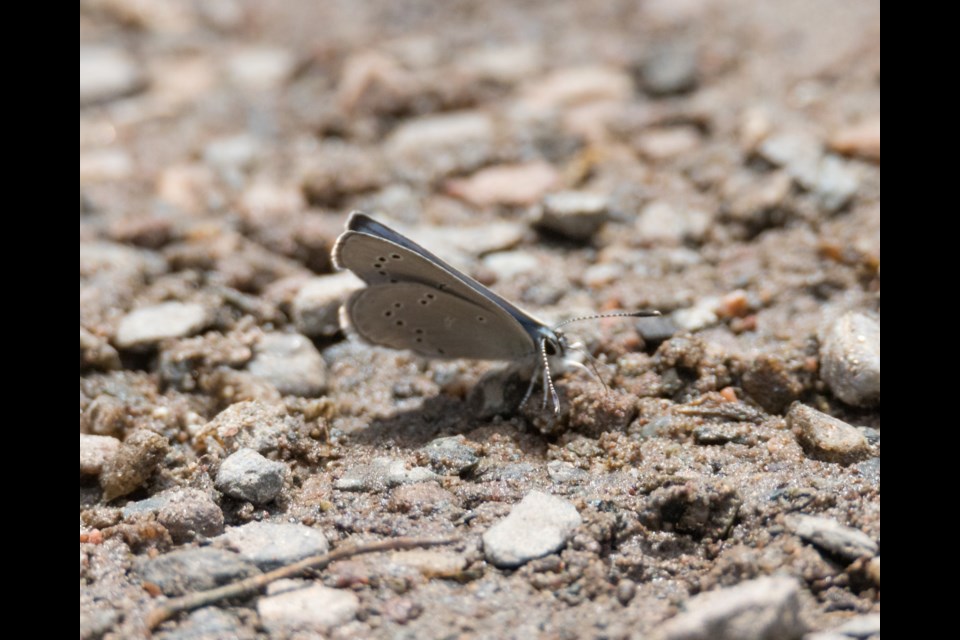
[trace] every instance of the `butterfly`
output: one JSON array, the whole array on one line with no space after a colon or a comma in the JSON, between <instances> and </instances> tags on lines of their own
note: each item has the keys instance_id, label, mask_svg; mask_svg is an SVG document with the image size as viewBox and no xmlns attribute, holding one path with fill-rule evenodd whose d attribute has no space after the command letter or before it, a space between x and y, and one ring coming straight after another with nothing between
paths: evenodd
<instances>
[{"instance_id":1,"label":"butterfly","mask_svg":"<svg viewBox=\"0 0 960 640\"><path fill-rule=\"evenodd\" d=\"M556 358L581 367L581 363L566 358L570 345L559 327L582 320L609 317L646 317L660 315L658 311L624 312L577 317L552 326L521 309L403 235L361 212L353 212L331 252L336 268L350 270L368 285L352 293L341 309L341 325L370 343L395 349L405 349L429 358L460 358L519 362L532 359L538 367L520 405L525 405L534 390L538 372L542 374L544 409L549 401L555 413L559 413L560 403L551 372L551 360Z\"/></svg>"}]
</instances>

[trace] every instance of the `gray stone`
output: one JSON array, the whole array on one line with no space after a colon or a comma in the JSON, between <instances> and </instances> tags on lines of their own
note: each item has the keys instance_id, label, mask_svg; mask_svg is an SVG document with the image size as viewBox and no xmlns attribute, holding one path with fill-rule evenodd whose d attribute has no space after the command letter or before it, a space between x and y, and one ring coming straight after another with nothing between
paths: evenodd
<instances>
[{"instance_id":1,"label":"gray stone","mask_svg":"<svg viewBox=\"0 0 960 640\"><path fill-rule=\"evenodd\" d=\"M116 331L115 344L123 349L154 344L165 339L189 336L203 329L209 323L209 315L202 305L194 303L166 302L133 310L122 319Z\"/></svg>"},{"instance_id":2,"label":"gray stone","mask_svg":"<svg viewBox=\"0 0 960 640\"><path fill-rule=\"evenodd\" d=\"M162 436L144 428L129 435L117 450L114 456L104 461L100 475L100 484L103 491L103 500L107 502L130 493L142 486L153 474L169 450L169 442Z\"/></svg>"},{"instance_id":3,"label":"gray stone","mask_svg":"<svg viewBox=\"0 0 960 640\"><path fill-rule=\"evenodd\" d=\"M880 403L880 321L863 313L850 312L837 319L822 336L820 352L821 360L821 376L836 396L847 403L856 406L872 406Z\"/></svg>"},{"instance_id":4,"label":"gray stone","mask_svg":"<svg viewBox=\"0 0 960 640\"><path fill-rule=\"evenodd\" d=\"M349 271L310 279L300 289L292 302L292 313L297 329L303 334L312 338L331 338L340 332L339 311L341 306L353 292L364 286L364 282Z\"/></svg>"},{"instance_id":5,"label":"gray stone","mask_svg":"<svg viewBox=\"0 0 960 640\"><path fill-rule=\"evenodd\" d=\"M867 565L867 575L874 584L879 587L880 585L880 556L876 556L869 561Z\"/></svg>"},{"instance_id":6,"label":"gray stone","mask_svg":"<svg viewBox=\"0 0 960 640\"><path fill-rule=\"evenodd\" d=\"M850 169L845 161L836 156L826 154L819 163L815 179L809 187L817 197L819 203L827 212L834 212L842 208L850 202L859 189L859 180L856 174Z\"/></svg>"},{"instance_id":7,"label":"gray stone","mask_svg":"<svg viewBox=\"0 0 960 640\"><path fill-rule=\"evenodd\" d=\"M483 265L495 275L498 281L509 281L519 276L537 272L541 267L539 260L528 252L518 250L516 251L500 252L487 255L483 260Z\"/></svg>"},{"instance_id":8,"label":"gray stone","mask_svg":"<svg viewBox=\"0 0 960 640\"><path fill-rule=\"evenodd\" d=\"M799 537L832 555L842 558L848 561L852 561L864 556L874 556L880 548L871 538L861 531L841 524L832 518L795 514L787 517L786 522L788 528Z\"/></svg>"},{"instance_id":9,"label":"gray stone","mask_svg":"<svg viewBox=\"0 0 960 640\"><path fill-rule=\"evenodd\" d=\"M227 69L233 81L248 89L257 90L266 90L275 89L286 83L296 69L297 59L293 52L281 48L265 46L248 46L232 52L228 59Z\"/></svg>"},{"instance_id":10,"label":"gray stone","mask_svg":"<svg viewBox=\"0 0 960 640\"><path fill-rule=\"evenodd\" d=\"M203 154L205 162L221 170L245 169L252 165L263 145L259 139L247 133L217 138L208 143Z\"/></svg>"},{"instance_id":11,"label":"gray stone","mask_svg":"<svg viewBox=\"0 0 960 640\"><path fill-rule=\"evenodd\" d=\"M715 324L720 320L717 311L720 302L718 298L711 296L699 299L693 306L674 311L668 319L676 328L693 332Z\"/></svg>"},{"instance_id":12,"label":"gray stone","mask_svg":"<svg viewBox=\"0 0 960 640\"><path fill-rule=\"evenodd\" d=\"M82 45L79 52L80 68L80 106L84 105L105 102L133 94L143 89L146 84L144 74L135 60L120 48L96 45Z\"/></svg>"},{"instance_id":13,"label":"gray stone","mask_svg":"<svg viewBox=\"0 0 960 640\"><path fill-rule=\"evenodd\" d=\"M282 394L310 397L318 396L325 392L327 385L327 369L324 360L311 341L301 334L269 333L262 336L256 346L254 358L247 364L247 369L252 375L270 383Z\"/></svg>"},{"instance_id":14,"label":"gray stone","mask_svg":"<svg viewBox=\"0 0 960 640\"><path fill-rule=\"evenodd\" d=\"M881 614L876 613L857 616L848 620L835 629L833 631L849 637L858 638L866 638L872 636L879 636L881 632Z\"/></svg>"},{"instance_id":15,"label":"gray stone","mask_svg":"<svg viewBox=\"0 0 960 640\"><path fill-rule=\"evenodd\" d=\"M121 612L109 606L92 609L81 608L80 613L79 628L79 633L81 640L93 640L101 637L115 626L121 620Z\"/></svg>"},{"instance_id":16,"label":"gray stone","mask_svg":"<svg viewBox=\"0 0 960 640\"><path fill-rule=\"evenodd\" d=\"M403 178L418 180L431 180L454 173L462 173L475 169L488 161L495 151L495 127L492 119L488 114L477 111L433 115L407 120L395 129L385 142L385 153L391 164L397 168Z\"/></svg>"},{"instance_id":17,"label":"gray stone","mask_svg":"<svg viewBox=\"0 0 960 640\"><path fill-rule=\"evenodd\" d=\"M354 593L345 590L328 588L320 585L312 585L307 587L291 589L259 599L257 607L261 622L271 634L285 634L293 632L320 633L353 620L359 608L359 599Z\"/></svg>"},{"instance_id":18,"label":"gray stone","mask_svg":"<svg viewBox=\"0 0 960 640\"><path fill-rule=\"evenodd\" d=\"M249 577L260 573L258 569L235 554L228 551L209 547L178 550L141 562L138 571L143 581L155 584L168 596L175 596L194 591L204 590Z\"/></svg>"},{"instance_id":19,"label":"gray stone","mask_svg":"<svg viewBox=\"0 0 960 640\"><path fill-rule=\"evenodd\" d=\"M335 488L344 491L373 492L404 484L409 484L437 479L438 475L424 467L416 467L408 468L403 460L381 457L373 459L370 464L360 465L350 469L334 483Z\"/></svg>"},{"instance_id":20,"label":"gray stone","mask_svg":"<svg viewBox=\"0 0 960 640\"><path fill-rule=\"evenodd\" d=\"M224 516L218 505L206 492L193 488L176 488L161 493L144 500L129 503L123 507L122 515L125 521L135 520L146 516L153 517L168 530L173 540L178 544L188 542L199 536L207 537L216 536L223 532Z\"/></svg>"},{"instance_id":21,"label":"gray stone","mask_svg":"<svg viewBox=\"0 0 960 640\"><path fill-rule=\"evenodd\" d=\"M643 89L649 96L665 96L686 93L695 89L698 82L698 64L696 51L688 46L671 44L660 46L654 49L640 67L640 82Z\"/></svg>"},{"instance_id":22,"label":"gray stone","mask_svg":"<svg viewBox=\"0 0 960 640\"><path fill-rule=\"evenodd\" d=\"M269 460L252 449L241 449L223 461L217 474L215 485L223 493L235 498L249 501L255 504L264 504L271 501L279 495L282 490L287 469L284 463Z\"/></svg>"},{"instance_id":23,"label":"gray stone","mask_svg":"<svg viewBox=\"0 0 960 640\"><path fill-rule=\"evenodd\" d=\"M115 455L120 446L120 441L116 438L109 436L92 435L80 433L79 438L80 464L80 475L99 475L106 461Z\"/></svg>"},{"instance_id":24,"label":"gray stone","mask_svg":"<svg viewBox=\"0 0 960 640\"><path fill-rule=\"evenodd\" d=\"M559 460L552 460L547 465L547 472L551 479L556 483L568 483L573 484L585 482L589 477L589 473L568 462Z\"/></svg>"},{"instance_id":25,"label":"gray stone","mask_svg":"<svg viewBox=\"0 0 960 640\"><path fill-rule=\"evenodd\" d=\"M685 611L663 624L652 636L659 640L788 640L800 638L805 630L799 616L800 611L799 586L794 578L783 576L756 578L735 586L698 594L685 603Z\"/></svg>"},{"instance_id":26,"label":"gray stone","mask_svg":"<svg viewBox=\"0 0 960 640\"><path fill-rule=\"evenodd\" d=\"M845 464L864 459L871 453L866 437L856 428L846 423L798 402L792 405L786 417L787 428L791 429L808 455L817 459Z\"/></svg>"},{"instance_id":27,"label":"gray stone","mask_svg":"<svg viewBox=\"0 0 960 640\"><path fill-rule=\"evenodd\" d=\"M583 520L577 510L569 501L538 491L530 491L520 503L514 506L509 515L486 531L483 536L483 546L486 559L497 567L504 568L518 567L531 560L551 554L562 548Z\"/></svg>"},{"instance_id":28,"label":"gray stone","mask_svg":"<svg viewBox=\"0 0 960 640\"><path fill-rule=\"evenodd\" d=\"M277 450L282 440L292 439L293 435L285 421L285 411L282 406L272 405L264 402L251 400L232 404L214 417L211 421L204 426L198 439L200 444L209 450L219 450L223 448L230 453L242 448L252 449L262 454Z\"/></svg>"},{"instance_id":29,"label":"gray stone","mask_svg":"<svg viewBox=\"0 0 960 640\"><path fill-rule=\"evenodd\" d=\"M800 132L786 132L768 136L759 146L757 152L765 160L778 167L784 167L794 181L805 188L810 189L816 184L822 156L822 146L814 137Z\"/></svg>"},{"instance_id":30,"label":"gray stone","mask_svg":"<svg viewBox=\"0 0 960 640\"><path fill-rule=\"evenodd\" d=\"M327 553L329 546L326 537L320 530L298 524L251 522L238 527L234 527L215 540L215 544L225 546L239 553L244 559L253 563L262 570L266 571L301 560L307 557Z\"/></svg>"},{"instance_id":31,"label":"gray stone","mask_svg":"<svg viewBox=\"0 0 960 640\"><path fill-rule=\"evenodd\" d=\"M600 194L578 191L566 191L547 195L544 200L535 226L576 241L585 241L590 239L607 219L609 204L609 198Z\"/></svg>"},{"instance_id":32,"label":"gray stone","mask_svg":"<svg viewBox=\"0 0 960 640\"><path fill-rule=\"evenodd\" d=\"M229 638L239 640L252 640L256 634L252 628L243 624L237 617L223 610L213 606L208 606L192 612L175 628L168 632L156 634L159 640L219 640L223 638Z\"/></svg>"},{"instance_id":33,"label":"gray stone","mask_svg":"<svg viewBox=\"0 0 960 640\"><path fill-rule=\"evenodd\" d=\"M636 330L646 343L658 344L672 337L679 329L679 328L670 317L666 316L642 318L637 320L635 324Z\"/></svg>"},{"instance_id":34,"label":"gray stone","mask_svg":"<svg viewBox=\"0 0 960 640\"><path fill-rule=\"evenodd\" d=\"M696 242L702 240L712 221L710 214L703 210L673 205L667 202L658 200L650 203L642 209L635 223L635 229L639 239L648 244L661 244L680 245L689 241Z\"/></svg>"},{"instance_id":35,"label":"gray stone","mask_svg":"<svg viewBox=\"0 0 960 640\"><path fill-rule=\"evenodd\" d=\"M435 439L421 449L426 455L432 468L438 473L446 475L462 475L475 468L479 460L474 448L469 444L463 435Z\"/></svg>"}]
</instances>

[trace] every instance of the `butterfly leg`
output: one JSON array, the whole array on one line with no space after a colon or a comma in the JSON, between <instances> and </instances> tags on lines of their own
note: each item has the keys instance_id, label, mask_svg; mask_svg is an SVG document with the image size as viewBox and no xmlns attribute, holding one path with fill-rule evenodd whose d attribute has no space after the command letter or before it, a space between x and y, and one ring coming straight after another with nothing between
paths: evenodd
<instances>
[{"instance_id":1,"label":"butterfly leg","mask_svg":"<svg viewBox=\"0 0 960 640\"><path fill-rule=\"evenodd\" d=\"M530 382L527 389L525 394L518 408L521 409L524 407L530 398L534 389L536 385L536 380L538 371L534 371L531 375Z\"/></svg>"},{"instance_id":2,"label":"butterfly leg","mask_svg":"<svg viewBox=\"0 0 960 640\"><path fill-rule=\"evenodd\" d=\"M550 371L549 362L549 358L546 349L546 340L541 340L540 348L543 365L544 389L544 393L543 408L546 409L547 397L547 392L549 391L550 400L551 400L555 414L559 414L560 408L559 398L554 385Z\"/></svg>"}]
</instances>

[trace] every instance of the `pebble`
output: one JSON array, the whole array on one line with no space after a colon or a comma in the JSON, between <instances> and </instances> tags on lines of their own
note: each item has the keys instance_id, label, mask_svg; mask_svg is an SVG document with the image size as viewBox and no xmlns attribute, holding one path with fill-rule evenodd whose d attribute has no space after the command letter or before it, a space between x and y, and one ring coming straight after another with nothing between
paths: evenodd
<instances>
[{"instance_id":1,"label":"pebble","mask_svg":"<svg viewBox=\"0 0 960 640\"><path fill-rule=\"evenodd\" d=\"M839 130L829 139L829 147L834 151L844 155L857 157L878 162L880 161L880 139L881 129L880 116L873 117L859 123Z\"/></svg>"},{"instance_id":2,"label":"pebble","mask_svg":"<svg viewBox=\"0 0 960 640\"><path fill-rule=\"evenodd\" d=\"M668 316L642 318L636 321L635 326L637 332L644 340L647 344L658 344L672 337L681 328Z\"/></svg>"},{"instance_id":3,"label":"pebble","mask_svg":"<svg viewBox=\"0 0 960 640\"><path fill-rule=\"evenodd\" d=\"M540 161L523 164L499 165L482 169L468 177L447 181L446 188L448 193L478 207L484 207L496 205L515 206L527 206L538 202L546 192L559 182L559 174L550 164Z\"/></svg>"},{"instance_id":4,"label":"pebble","mask_svg":"<svg viewBox=\"0 0 960 640\"><path fill-rule=\"evenodd\" d=\"M633 97L633 84L629 75L621 70L606 67L584 66L567 68L556 71L530 86L523 96L522 103L526 108L541 111L550 111L599 101L618 102L625 102Z\"/></svg>"},{"instance_id":5,"label":"pebble","mask_svg":"<svg viewBox=\"0 0 960 640\"><path fill-rule=\"evenodd\" d=\"M115 370L121 368L121 363L118 351L102 336L98 335L80 326L80 366L81 370L89 367L101 370Z\"/></svg>"},{"instance_id":6,"label":"pebble","mask_svg":"<svg viewBox=\"0 0 960 640\"><path fill-rule=\"evenodd\" d=\"M880 556L876 556L869 561L867 565L867 575L876 586L880 587Z\"/></svg>"},{"instance_id":7,"label":"pebble","mask_svg":"<svg viewBox=\"0 0 960 640\"><path fill-rule=\"evenodd\" d=\"M387 158L404 178L415 180L429 180L455 173L470 171L486 163L494 153L496 140L494 123L491 117L485 113L469 111L427 116L417 119L407 120L393 131L387 139L384 146Z\"/></svg>"},{"instance_id":8,"label":"pebble","mask_svg":"<svg viewBox=\"0 0 960 640\"><path fill-rule=\"evenodd\" d=\"M165 302L159 304L136 309L130 312L121 320L115 335L115 344L121 348L131 348L154 344L164 339L185 337L197 333L209 323L209 314L203 305L195 303Z\"/></svg>"},{"instance_id":9,"label":"pebble","mask_svg":"<svg viewBox=\"0 0 960 640\"><path fill-rule=\"evenodd\" d=\"M103 501L107 502L130 493L142 486L153 474L169 450L169 444L167 439L149 430L138 430L127 437L117 450L116 454L103 463L100 475L100 484L103 491Z\"/></svg>"},{"instance_id":10,"label":"pebble","mask_svg":"<svg viewBox=\"0 0 960 640\"><path fill-rule=\"evenodd\" d=\"M252 449L241 449L224 460L218 471L215 483L216 488L228 496L258 504L264 504L270 502L279 495L283 487L287 469L284 463L269 460Z\"/></svg>"},{"instance_id":11,"label":"pebble","mask_svg":"<svg viewBox=\"0 0 960 640\"><path fill-rule=\"evenodd\" d=\"M426 455L432 469L438 473L445 475L462 475L474 469L479 461L475 448L469 444L463 435L434 439L420 450Z\"/></svg>"},{"instance_id":12,"label":"pebble","mask_svg":"<svg viewBox=\"0 0 960 640\"><path fill-rule=\"evenodd\" d=\"M154 515L157 521L167 529L175 543L180 544L191 541L198 537L210 537L222 534L224 527L224 516L220 508L210 495L200 489L190 488L178 488L168 490L144 500L128 503L121 512L125 521L145 515Z\"/></svg>"},{"instance_id":13,"label":"pebble","mask_svg":"<svg viewBox=\"0 0 960 640\"><path fill-rule=\"evenodd\" d=\"M390 558L390 563L414 568L427 578L446 578L460 576L467 565L467 558L455 552L423 549L413 549L415 550L400 551L393 553Z\"/></svg>"},{"instance_id":14,"label":"pebble","mask_svg":"<svg viewBox=\"0 0 960 640\"><path fill-rule=\"evenodd\" d=\"M831 518L797 514L786 517L787 528L804 540L834 556L837 556L851 562L863 556L874 556L880 548L868 535L857 529L843 525Z\"/></svg>"},{"instance_id":15,"label":"pebble","mask_svg":"<svg viewBox=\"0 0 960 640\"><path fill-rule=\"evenodd\" d=\"M483 536L483 548L486 559L498 568L512 568L520 566L531 560L551 554L561 549L571 537L573 532L583 521L573 504L561 498L537 491L531 491L513 508L508 516L488 529Z\"/></svg>"},{"instance_id":16,"label":"pebble","mask_svg":"<svg viewBox=\"0 0 960 640\"><path fill-rule=\"evenodd\" d=\"M787 414L786 419L787 427L793 431L807 455L813 458L826 461L847 464L869 457L870 449L866 437L856 428L840 420L799 403L794 403Z\"/></svg>"},{"instance_id":17,"label":"pebble","mask_svg":"<svg viewBox=\"0 0 960 640\"><path fill-rule=\"evenodd\" d=\"M259 139L252 135L246 133L217 138L207 143L203 153L204 162L221 170L242 169L248 168L252 165L263 145Z\"/></svg>"},{"instance_id":18,"label":"pebble","mask_svg":"<svg viewBox=\"0 0 960 640\"><path fill-rule=\"evenodd\" d=\"M584 482L590 477L588 472L568 462L559 460L552 460L547 465L547 471L550 478L556 483L563 483L576 484Z\"/></svg>"},{"instance_id":19,"label":"pebble","mask_svg":"<svg viewBox=\"0 0 960 640\"><path fill-rule=\"evenodd\" d=\"M688 241L697 241L702 240L711 223L711 215L701 210L675 206L664 201L654 201L643 207L635 223L635 229L638 236L645 244L664 245L662 244L681 245Z\"/></svg>"},{"instance_id":20,"label":"pebble","mask_svg":"<svg viewBox=\"0 0 960 640\"><path fill-rule=\"evenodd\" d=\"M254 376L270 383L282 394L309 397L315 397L323 394L327 387L327 367L320 353L309 339L300 334L275 332L264 334L256 345L254 358L247 364L247 370Z\"/></svg>"},{"instance_id":21,"label":"pebble","mask_svg":"<svg viewBox=\"0 0 960 640\"><path fill-rule=\"evenodd\" d=\"M213 542L237 552L244 559L254 564L263 571L268 571L300 560L312 556L327 553L329 545L326 537L320 530L299 524L251 522L238 527L233 527Z\"/></svg>"},{"instance_id":22,"label":"pebble","mask_svg":"<svg viewBox=\"0 0 960 640\"><path fill-rule=\"evenodd\" d=\"M798 400L808 388L804 381L807 377L798 372L790 360L777 353L758 354L748 365L742 376L742 387L753 400L770 413L782 414L793 402Z\"/></svg>"},{"instance_id":23,"label":"pebble","mask_svg":"<svg viewBox=\"0 0 960 640\"><path fill-rule=\"evenodd\" d=\"M700 146L701 138L699 131L693 126L677 126L667 128L655 129L642 133L636 141L636 148L643 156L650 160L667 160L692 153Z\"/></svg>"},{"instance_id":24,"label":"pebble","mask_svg":"<svg viewBox=\"0 0 960 640\"><path fill-rule=\"evenodd\" d=\"M859 180L856 174L850 169L845 161L833 155L827 155L822 158L818 166L815 180L809 187L815 194L822 208L828 212L835 212L846 206L853 198L859 189Z\"/></svg>"},{"instance_id":25,"label":"pebble","mask_svg":"<svg viewBox=\"0 0 960 640\"><path fill-rule=\"evenodd\" d=\"M613 283L621 281L625 273L625 269L622 265L615 262L607 262L592 265L586 268L583 273L582 278L583 283L589 287L596 289L602 288Z\"/></svg>"},{"instance_id":26,"label":"pebble","mask_svg":"<svg viewBox=\"0 0 960 640\"><path fill-rule=\"evenodd\" d=\"M80 106L100 103L131 95L143 89L146 85L146 78L137 62L122 49L112 47L95 45L80 46Z\"/></svg>"},{"instance_id":27,"label":"pebble","mask_svg":"<svg viewBox=\"0 0 960 640\"><path fill-rule=\"evenodd\" d=\"M484 257L482 261L484 267L492 272L496 276L497 281L508 282L519 276L535 273L540 269L540 263L536 256L521 250L494 253Z\"/></svg>"},{"instance_id":28,"label":"pebble","mask_svg":"<svg viewBox=\"0 0 960 640\"><path fill-rule=\"evenodd\" d=\"M814 137L800 132L783 132L768 136L757 148L757 152L761 158L778 167L784 167L792 179L806 188L810 188L816 181L819 165L822 155L821 145Z\"/></svg>"},{"instance_id":29,"label":"pebble","mask_svg":"<svg viewBox=\"0 0 960 640\"><path fill-rule=\"evenodd\" d=\"M348 469L346 473L334 483L335 488L344 491L373 492L399 485L430 481L438 478L437 474L424 467L414 467L408 468L403 460L380 457L374 459L368 464L361 465Z\"/></svg>"},{"instance_id":30,"label":"pebble","mask_svg":"<svg viewBox=\"0 0 960 640\"><path fill-rule=\"evenodd\" d=\"M256 636L255 630L246 626L234 615L214 606L207 606L192 612L171 631L158 633L156 637L160 640L217 640L223 638L229 638L239 640L253 640Z\"/></svg>"},{"instance_id":31,"label":"pebble","mask_svg":"<svg viewBox=\"0 0 960 640\"><path fill-rule=\"evenodd\" d=\"M608 217L609 205L609 198L601 194L582 191L562 191L545 197L535 224L538 228L552 232L575 241L587 241L598 231Z\"/></svg>"},{"instance_id":32,"label":"pebble","mask_svg":"<svg viewBox=\"0 0 960 640\"><path fill-rule=\"evenodd\" d=\"M648 55L639 68L639 81L644 92L651 96L658 97L687 93L696 89L698 82L698 67L697 54L695 50L687 46L670 44L657 47Z\"/></svg>"},{"instance_id":33,"label":"pebble","mask_svg":"<svg viewBox=\"0 0 960 640\"><path fill-rule=\"evenodd\" d=\"M80 469L80 475L99 475L106 461L115 455L121 444L117 438L109 436L91 435L82 433L79 435Z\"/></svg>"},{"instance_id":34,"label":"pebble","mask_svg":"<svg viewBox=\"0 0 960 640\"><path fill-rule=\"evenodd\" d=\"M209 589L241 579L247 578L260 573L256 567L241 558L235 553L210 547L176 550L154 558L142 561L138 571L143 581L157 585L163 593L169 596L181 595L189 592Z\"/></svg>"},{"instance_id":35,"label":"pebble","mask_svg":"<svg viewBox=\"0 0 960 640\"><path fill-rule=\"evenodd\" d=\"M820 375L837 397L850 405L869 407L880 403L880 322L871 316L857 312L849 312L838 319L831 325L822 338L820 351L821 363Z\"/></svg>"},{"instance_id":36,"label":"pebble","mask_svg":"<svg viewBox=\"0 0 960 640\"><path fill-rule=\"evenodd\" d=\"M701 538L723 539L728 535L737 517L743 501L738 491L726 482L717 480L691 480L685 482L660 487L652 491L639 514L640 521L651 529L689 534Z\"/></svg>"},{"instance_id":37,"label":"pebble","mask_svg":"<svg viewBox=\"0 0 960 640\"><path fill-rule=\"evenodd\" d=\"M839 626L832 630L845 636L856 638L880 637L881 631L881 614L875 613L856 616L848 620Z\"/></svg>"},{"instance_id":38,"label":"pebble","mask_svg":"<svg viewBox=\"0 0 960 640\"><path fill-rule=\"evenodd\" d=\"M669 320L678 330L695 331L711 326L720 321L717 311L720 302L718 297L709 296L700 299L691 307L676 310L669 316Z\"/></svg>"},{"instance_id":39,"label":"pebble","mask_svg":"<svg viewBox=\"0 0 960 640\"><path fill-rule=\"evenodd\" d=\"M348 270L335 274L308 279L299 290L293 300L292 307L293 318L299 332L311 338L332 338L340 332L339 309L352 293L364 286L364 282Z\"/></svg>"},{"instance_id":40,"label":"pebble","mask_svg":"<svg viewBox=\"0 0 960 640\"><path fill-rule=\"evenodd\" d=\"M800 617L800 590L796 579L784 575L753 579L734 586L698 594L685 602L684 611L668 621L655 631L652 637L662 640L761 640L798 638L806 631Z\"/></svg>"},{"instance_id":41,"label":"pebble","mask_svg":"<svg viewBox=\"0 0 960 640\"><path fill-rule=\"evenodd\" d=\"M285 49L272 47L258 47L242 48L230 54L227 66L228 73L232 80L248 89L259 90L275 89L284 84L292 75L296 69L297 61L293 53Z\"/></svg>"},{"instance_id":42,"label":"pebble","mask_svg":"<svg viewBox=\"0 0 960 640\"><path fill-rule=\"evenodd\" d=\"M248 448L263 454L277 450L282 439L286 437L289 429L284 420L285 412L283 408L258 401L243 401L231 405L219 413L200 430L200 444L208 448L225 446L226 451L231 453L242 448Z\"/></svg>"},{"instance_id":43,"label":"pebble","mask_svg":"<svg viewBox=\"0 0 960 640\"><path fill-rule=\"evenodd\" d=\"M299 632L309 634L323 633L334 627L344 624L354 619L359 609L359 598L352 592L339 589L334 589L315 584L305 587L292 589L260 598L257 604L257 610L262 625L270 632L271 636L286 636L291 633ZM285 585L275 582L274 587Z\"/></svg>"}]
</instances>

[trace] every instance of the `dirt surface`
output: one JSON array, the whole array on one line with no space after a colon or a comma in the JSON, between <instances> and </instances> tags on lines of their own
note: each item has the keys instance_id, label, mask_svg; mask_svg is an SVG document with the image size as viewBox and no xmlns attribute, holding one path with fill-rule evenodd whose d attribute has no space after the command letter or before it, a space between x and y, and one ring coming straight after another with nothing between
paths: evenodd
<instances>
[{"instance_id":1,"label":"dirt surface","mask_svg":"<svg viewBox=\"0 0 960 640\"><path fill-rule=\"evenodd\" d=\"M458 539L445 547L363 556L177 617L153 631L164 638L640 638L796 638L826 630L831 638L879 636L880 446L879 370L880 158L880 9L874 2L703 0L628 2L217 2L92 0L80 3L80 637L142 637L147 613L167 598L242 579L328 549L402 536ZM527 382L520 364L428 359L346 340L336 325L336 308L358 284L332 268L330 250L353 208L387 221L527 310L552 321L601 310L660 309L661 319L586 321L566 329L590 351L607 388L576 369L557 377L562 412L540 411L540 396L518 409Z\"/></svg>"}]
</instances>

